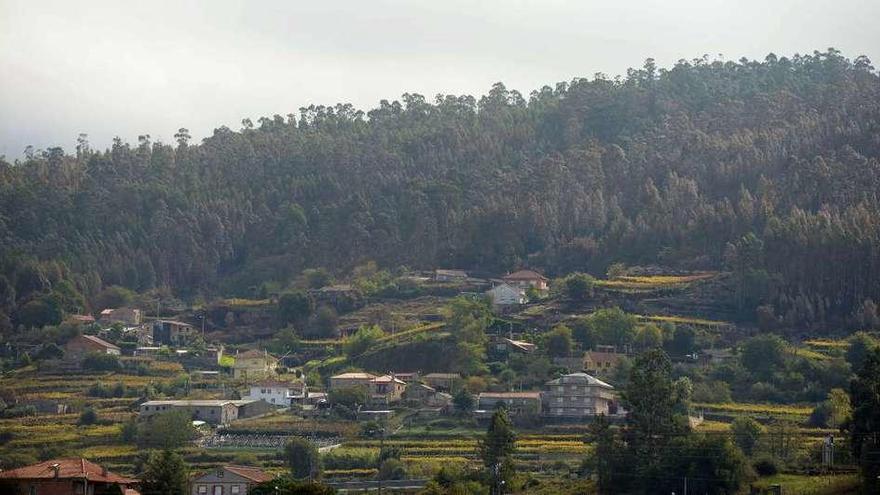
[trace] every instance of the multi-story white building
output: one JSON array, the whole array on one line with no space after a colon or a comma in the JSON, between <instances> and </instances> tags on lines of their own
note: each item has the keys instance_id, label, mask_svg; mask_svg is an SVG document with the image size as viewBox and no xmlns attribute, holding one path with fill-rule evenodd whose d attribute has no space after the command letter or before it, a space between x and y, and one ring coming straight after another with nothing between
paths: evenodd
<instances>
[{"instance_id":1,"label":"multi-story white building","mask_svg":"<svg viewBox=\"0 0 880 495\"><path fill-rule=\"evenodd\" d=\"M543 395L545 411L548 417L574 418L590 417L601 414L610 416L622 414L622 410L618 406L617 397L614 387L585 373L571 373L546 383L546 390Z\"/></svg>"},{"instance_id":2,"label":"multi-story white building","mask_svg":"<svg viewBox=\"0 0 880 495\"><path fill-rule=\"evenodd\" d=\"M307 387L305 383L301 381L293 382L286 382L277 380L267 379L251 384L247 398L250 399L263 400L270 404L277 406L289 407L293 403L298 403L303 401L308 396Z\"/></svg>"}]
</instances>

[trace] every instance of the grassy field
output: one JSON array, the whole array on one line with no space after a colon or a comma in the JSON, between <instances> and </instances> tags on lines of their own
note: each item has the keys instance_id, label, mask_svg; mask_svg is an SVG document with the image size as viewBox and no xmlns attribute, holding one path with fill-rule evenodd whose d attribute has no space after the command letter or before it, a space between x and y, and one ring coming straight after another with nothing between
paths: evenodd
<instances>
[{"instance_id":1,"label":"grassy field","mask_svg":"<svg viewBox=\"0 0 880 495\"><path fill-rule=\"evenodd\" d=\"M795 415L808 416L812 411L813 407L806 405L790 405L768 404L742 403L693 403L694 409L701 409L717 411L757 413L768 414Z\"/></svg>"},{"instance_id":2,"label":"grassy field","mask_svg":"<svg viewBox=\"0 0 880 495\"><path fill-rule=\"evenodd\" d=\"M684 288L694 283L710 279L718 275L718 272L699 272L686 275L663 275L641 276L621 276L603 280L598 280L594 283L598 288L623 292L630 293L650 292L662 289L677 289Z\"/></svg>"},{"instance_id":3,"label":"grassy field","mask_svg":"<svg viewBox=\"0 0 880 495\"><path fill-rule=\"evenodd\" d=\"M858 493L859 483L858 477L853 474L808 476L807 475L779 474L774 476L763 478L752 484L759 489L765 489L777 484L781 486L783 494L813 495L833 495Z\"/></svg>"},{"instance_id":4,"label":"grassy field","mask_svg":"<svg viewBox=\"0 0 880 495\"><path fill-rule=\"evenodd\" d=\"M701 327L710 327L714 329L720 329L734 326L734 324L726 321L713 320L698 318L681 316L667 315L639 315L637 316L640 320L649 322L683 324Z\"/></svg>"}]
</instances>

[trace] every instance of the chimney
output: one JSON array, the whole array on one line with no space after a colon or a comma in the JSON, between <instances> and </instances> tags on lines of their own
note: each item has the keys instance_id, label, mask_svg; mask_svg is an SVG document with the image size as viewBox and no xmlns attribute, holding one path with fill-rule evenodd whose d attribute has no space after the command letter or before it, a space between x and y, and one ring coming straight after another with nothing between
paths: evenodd
<instances>
[{"instance_id":1,"label":"chimney","mask_svg":"<svg viewBox=\"0 0 880 495\"><path fill-rule=\"evenodd\" d=\"M102 466L102 471L101 469L102 475L102 476L106 477L108 474L108 468L107 470L106 466Z\"/></svg>"},{"instance_id":2,"label":"chimney","mask_svg":"<svg viewBox=\"0 0 880 495\"><path fill-rule=\"evenodd\" d=\"M60 464L56 463L51 464L51 468L54 472L54 478L59 478L60 468Z\"/></svg>"}]
</instances>

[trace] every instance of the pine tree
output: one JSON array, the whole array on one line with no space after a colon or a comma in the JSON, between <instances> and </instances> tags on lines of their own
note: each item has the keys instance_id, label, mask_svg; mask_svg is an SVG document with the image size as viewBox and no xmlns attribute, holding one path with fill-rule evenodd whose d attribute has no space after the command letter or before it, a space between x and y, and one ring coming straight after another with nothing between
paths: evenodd
<instances>
[{"instance_id":1,"label":"pine tree","mask_svg":"<svg viewBox=\"0 0 880 495\"><path fill-rule=\"evenodd\" d=\"M492 485L491 492L496 495L504 492L504 485L509 483L514 472L512 457L515 450L516 433L513 429L506 409L502 407L495 411L492 417L485 436L480 445L480 455L484 465L487 469Z\"/></svg>"},{"instance_id":2,"label":"pine tree","mask_svg":"<svg viewBox=\"0 0 880 495\"><path fill-rule=\"evenodd\" d=\"M180 455L169 449L151 453L145 466L142 477L142 495L186 495L187 491L188 478L187 467Z\"/></svg>"}]
</instances>

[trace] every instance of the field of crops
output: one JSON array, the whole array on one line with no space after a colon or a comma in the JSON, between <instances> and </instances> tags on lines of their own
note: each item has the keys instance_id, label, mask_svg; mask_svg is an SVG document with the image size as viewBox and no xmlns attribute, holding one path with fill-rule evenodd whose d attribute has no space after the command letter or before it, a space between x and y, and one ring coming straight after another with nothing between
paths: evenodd
<instances>
[{"instance_id":1,"label":"field of crops","mask_svg":"<svg viewBox=\"0 0 880 495\"><path fill-rule=\"evenodd\" d=\"M683 288L696 282L710 279L716 276L717 272L700 272L687 275L662 275L640 276L620 276L609 279L596 281L595 285L600 288L633 293L642 292L648 292L663 289L674 289Z\"/></svg>"},{"instance_id":2,"label":"field of crops","mask_svg":"<svg viewBox=\"0 0 880 495\"><path fill-rule=\"evenodd\" d=\"M739 416L748 416L758 418L784 420L789 420L799 422L803 422L808 418L812 411L813 407L809 405L790 405L768 404L738 403L692 403L693 410L703 410L706 414L715 413L730 417Z\"/></svg>"},{"instance_id":3,"label":"field of crops","mask_svg":"<svg viewBox=\"0 0 880 495\"><path fill-rule=\"evenodd\" d=\"M667 323L682 324L700 327L709 327L717 329L735 326L732 323L718 320L713 320L698 318L681 316L663 315L638 315L638 318L643 321L648 321L658 323Z\"/></svg>"}]
</instances>

